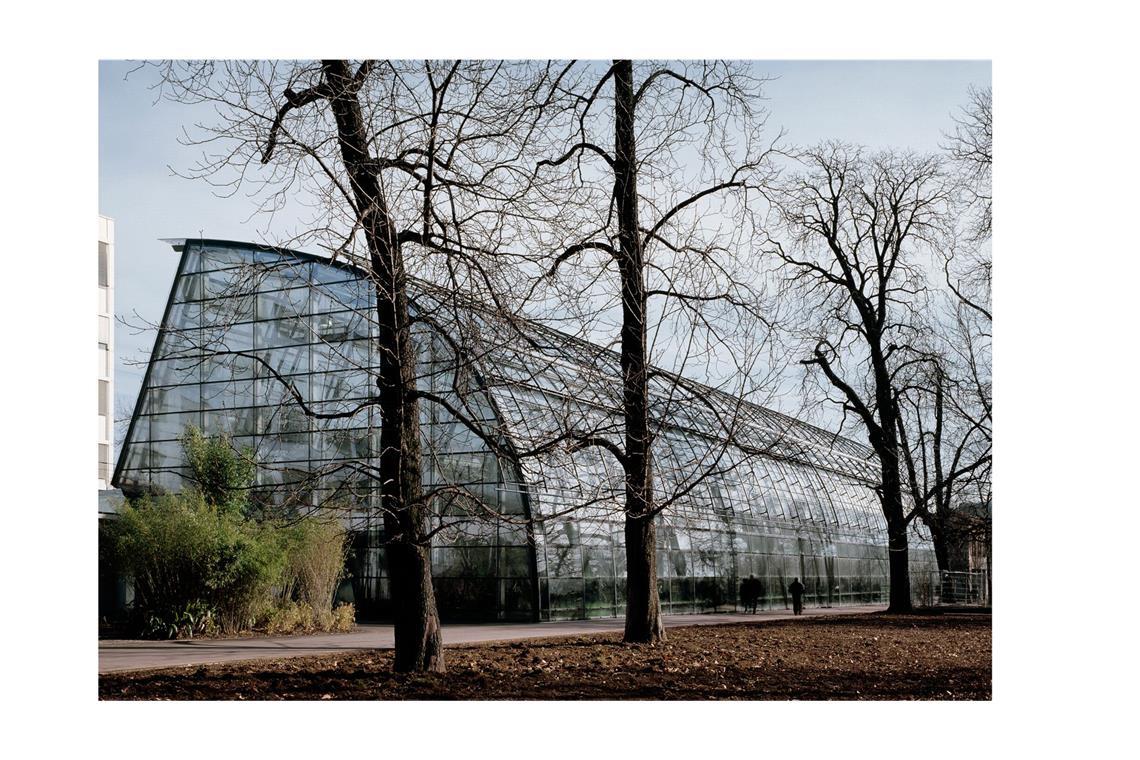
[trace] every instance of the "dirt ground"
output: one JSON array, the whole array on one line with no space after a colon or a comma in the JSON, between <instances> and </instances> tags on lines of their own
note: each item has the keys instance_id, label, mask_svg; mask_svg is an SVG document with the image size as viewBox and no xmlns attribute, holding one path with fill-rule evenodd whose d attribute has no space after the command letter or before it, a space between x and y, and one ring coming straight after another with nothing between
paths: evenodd
<instances>
[{"instance_id":1,"label":"dirt ground","mask_svg":"<svg viewBox=\"0 0 1140 760\"><path fill-rule=\"evenodd\" d=\"M337 699L568 700L644 699L851 700L987 700L991 698L991 615L957 613L897 616L878 614L667 629L668 642L658 647L623 645L616 633L457 646L446 648L447 674L399 675L391 673L391 651L376 651L111 674L99 676L100 699L185 700Z\"/></svg>"}]
</instances>

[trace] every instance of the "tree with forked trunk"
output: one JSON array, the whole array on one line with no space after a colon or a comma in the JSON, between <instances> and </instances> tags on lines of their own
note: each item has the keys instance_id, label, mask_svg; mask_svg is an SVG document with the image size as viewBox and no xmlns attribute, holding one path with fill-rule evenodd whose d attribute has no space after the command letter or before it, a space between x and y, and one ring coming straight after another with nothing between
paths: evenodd
<instances>
[{"instance_id":1,"label":"tree with forked trunk","mask_svg":"<svg viewBox=\"0 0 1140 760\"><path fill-rule=\"evenodd\" d=\"M917 513L907 500L908 478L904 469L906 424L899 394L916 367L929 363L929 328L921 317L929 303L928 263L944 246L953 228L955 183L938 157L890 152L870 153L858 147L829 143L802 152L803 171L782 181L774 203L788 239L773 242L771 250L781 263L789 293L802 299L803 331L811 355L801 363L817 371L845 413L857 416L879 461L880 477L877 489L888 531L891 612L911 610L908 529Z\"/></svg>"}]
</instances>

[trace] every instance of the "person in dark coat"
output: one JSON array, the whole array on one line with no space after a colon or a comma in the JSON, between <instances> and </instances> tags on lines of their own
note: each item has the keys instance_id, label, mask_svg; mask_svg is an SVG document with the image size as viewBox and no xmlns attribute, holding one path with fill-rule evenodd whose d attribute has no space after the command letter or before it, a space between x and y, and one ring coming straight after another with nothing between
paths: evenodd
<instances>
[{"instance_id":1,"label":"person in dark coat","mask_svg":"<svg viewBox=\"0 0 1140 760\"><path fill-rule=\"evenodd\" d=\"M740 595L741 603L745 610L755 613L757 608L759 593L759 582L751 575L740 583Z\"/></svg>"},{"instance_id":2,"label":"person in dark coat","mask_svg":"<svg viewBox=\"0 0 1140 760\"><path fill-rule=\"evenodd\" d=\"M788 589L792 597L793 607L793 611L795 615L801 615L803 608L802 600L805 588L798 578L798 577L793 580Z\"/></svg>"}]
</instances>

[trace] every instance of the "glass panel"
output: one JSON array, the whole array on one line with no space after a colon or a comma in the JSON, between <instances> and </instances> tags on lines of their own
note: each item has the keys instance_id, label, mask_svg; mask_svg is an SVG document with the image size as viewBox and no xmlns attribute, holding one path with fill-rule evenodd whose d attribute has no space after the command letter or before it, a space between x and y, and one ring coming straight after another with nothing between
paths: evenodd
<instances>
[{"instance_id":1,"label":"glass panel","mask_svg":"<svg viewBox=\"0 0 1140 760\"><path fill-rule=\"evenodd\" d=\"M155 356L159 358L165 358L182 357L188 359L202 354L200 339L200 330L196 328L186 328L170 331L166 331L162 333L158 349Z\"/></svg>"},{"instance_id":2,"label":"glass panel","mask_svg":"<svg viewBox=\"0 0 1140 760\"><path fill-rule=\"evenodd\" d=\"M187 385L153 388L147 392L144 400L142 414L158 414L174 412L185 412L198 410L200 404L199 393L199 386L195 384Z\"/></svg>"},{"instance_id":3,"label":"glass panel","mask_svg":"<svg viewBox=\"0 0 1140 760\"><path fill-rule=\"evenodd\" d=\"M314 434L314 444L313 457L328 460L367 458L370 454L370 437L368 429L334 429Z\"/></svg>"},{"instance_id":4,"label":"glass panel","mask_svg":"<svg viewBox=\"0 0 1140 760\"><path fill-rule=\"evenodd\" d=\"M256 324L256 343L259 348L268 348L309 343L312 338L307 322L298 318L289 318L279 320L260 322Z\"/></svg>"},{"instance_id":5,"label":"glass panel","mask_svg":"<svg viewBox=\"0 0 1140 760\"><path fill-rule=\"evenodd\" d=\"M232 436L241 436L253 434L255 430L256 410L251 408L244 409L216 409L203 411L203 429L208 435L228 434Z\"/></svg>"},{"instance_id":6,"label":"glass panel","mask_svg":"<svg viewBox=\"0 0 1140 760\"><path fill-rule=\"evenodd\" d=\"M149 380L151 385L167 385L193 383L197 382L200 376L200 368L199 363L193 360L179 359L165 359L153 362L151 366L151 372Z\"/></svg>"},{"instance_id":7,"label":"glass panel","mask_svg":"<svg viewBox=\"0 0 1140 760\"><path fill-rule=\"evenodd\" d=\"M200 325L202 307L200 303L181 303L172 305L168 315L167 323L163 326L168 330L173 331L187 328L196 327Z\"/></svg>"},{"instance_id":8,"label":"glass panel","mask_svg":"<svg viewBox=\"0 0 1140 760\"><path fill-rule=\"evenodd\" d=\"M351 310L359 312L363 315L369 315L373 301L371 285L362 279L334 284L319 285L314 287L312 309L313 313L318 313L332 311Z\"/></svg>"},{"instance_id":9,"label":"glass panel","mask_svg":"<svg viewBox=\"0 0 1140 760\"><path fill-rule=\"evenodd\" d=\"M345 372L327 373L312 375L312 393L311 397L313 401L339 401L349 399L363 399L369 396L372 391L371 377L361 372Z\"/></svg>"},{"instance_id":10,"label":"glass panel","mask_svg":"<svg viewBox=\"0 0 1140 760\"><path fill-rule=\"evenodd\" d=\"M208 353L227 352L250 352L253 347L253 337L254 325L247 323L241 324L225 324L203 328L201 342Z\"/></svg>"},{"instance_id":11,"label":"glass panel","mask_svg":"<svg viewBox=\"0 0 1140 760\"><path fill-rule=\"evenodd\" d=\"M181 302L202 300L202 288L201 275L197 274L185 274L180 279L175 291L175 302Z\"/></svg>"},{"instance_id":12,"label":"glass panel","mask_svg":"<svg viewBox=\"0 0 1140 760\"><path fill-rule=\"evenodd\" d=\"M176 467L182 464L183 460L183 454L180 443L176 440L150 444L151 458L150 466L155 469Z\"/></svg>"},{"instance_id":13,"label":"glass panel","mask_svg":"<svg viewBox=\"0 0 1140 760\"><path fill-rule=\"evenodd\" d=\"M309 371L309 346L294 346L296 347L280 348L257 351L257 355L266 363L279 373L285 375ZM273 375L263 366L259 366L257 371L258 377L270 377Z\"/></svg>"},{"instance_id":14,"label":"glass panel","mask_svg":"<svg viewBox=\"0 0 1140 760\"><path fill-rule=\"evenodd\" d=\"M312 316L313 331L317 339L333 344L337 344L344 341L370 337L371 331L371 323L367 314L359 312L334 312Z\"/></svg>"},{"instance_id":15,"label":"glass panel","mask_svg":"<svg viewBox=\"0 0 1140 760\"><path fill-rule=\"evenodd\" d=\"M201 386L202 396L202 407L210 409L221 409L254 405L254 382L250 379L244 379L218 383L205 384Z\"/></svg>"},{"instance_id":16,"label":"glass panel","mask_svg":"<svg viewBox=\"0 0 1140 760\"><path fill-rule=\"evenodd\" d=\"M244 292L251 292L252 285L242 269L231 269L224 271L217 271L205 272L195 276L200 279L200 298L213 299L229 296L237 296Z\"/></svg>"},{"instance_id":17,"label":"glass panel","mask_svg":"<svg viewBox=\"0 0 1140 760\"><path fill-rule=\"evenodd\" d=\"M205 360L203 368L203 382L213 382L253 378L254 372L254 360L250 357L221 354Z\"/></svg>"},{"instance_id":18,"label":"glass panel","mask_svg":"<svg viewBox=\"0 0 1140 760\"><path fill-rule=\"evenodd\" d=\"M328 283L339 282L347 280L353 280L362 279L357 272L344 266L338 266L331 264L312 262L312 275L314 283Z\"/></svg>"},{"instance_id":19,"label":"glass panel","mask_svg":"<svg viewBox=\"0 0 1140 760\"><path fill-rule=\"evenodd\" d=\"M308 304L309 290L305 288L297 288L289 290L268 292L259 291L257 295L256 312L258 319L273 319L296 318L308 313Z\"/></svg>"},{"instance_id":20,"label":"glass panel","mask_svg":"<svg viewBox=\"0 0 1140 760\"><path fill-rule=\"evenodd\" d=\"M257 379L255 387L255 398L258 405L273 408L285 404L296 404L291 387L303 398L308 398L309 375L287 375L280 378L262 376Z\"/></svg>"},{"instance_id":21,"label":"glass panel","mask_svg":"<svg viewBox=\"0 0 1140 760\"><path fill-rule=\"evenodd\" d=\"M254 305L255 301L253 295L248 293L232 297L215 299L195 305L201 312L201 317L203 325L218 325L227 326L239 322L251 321L255 315Z\"/></svg>"},{"instance_id":22,"label":"glass panel","mask_svg":"<svg viewBox=\"0 0 1140 760\"><path fill-rule=\"evenodd\" d=\"M192 425L201 428L201 415L197 412L178 413L151 416L151 440L157 441L164 440L174 440L180 438L187 427Z\"/></svg>"},{"instance_id":23,"label":"glass panel","mask_svg":"<svg viewBox=\"0 0 1140 760\"><path fill-rule=\"evenodd\" d=\"M223 269L238 266L252 262L253 258L252 254L248 249L225 246L208 246L199 249L195 260L196 267L193 271L217 269Z\"/></svg>"},{"instance_id":24,"label":"glass panel","mask_svg":"<svg viewBox=\"0 0 1140 760\"><path fill-rule=\"evenodd\" d=\"M332 371L355 368L360 369L367 369L371 367L369 356L371 347L370 340L365 339L332 344L323 343L315 344L312 349L313 371Z\"/></svg>"},{"instance_id":25,"label":"glass panel","mask_svg":"<svg viewBox=\"0 0 1140 760\"><path fill-rule=\"evenodd\" d=\"M296 259L272 252L257 252L256 257L259 262L264 264L259 270L258 286L260 290L277 290L305 286L309 283L311 270L309 262Z\"/></svg>"}]
</instances>

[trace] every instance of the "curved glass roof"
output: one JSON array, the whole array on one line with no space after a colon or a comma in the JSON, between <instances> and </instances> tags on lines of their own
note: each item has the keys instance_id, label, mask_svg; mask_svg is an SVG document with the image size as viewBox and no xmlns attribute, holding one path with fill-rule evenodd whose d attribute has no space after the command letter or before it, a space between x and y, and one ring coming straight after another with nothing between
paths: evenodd
<instances>
[{"instance_id":1,"label":"curved glass roof","mask_svg":"<svg viewBox=\"0 0 1140 760\"><path fill-rule=\"evenodd\" d=\"M353 267L305 254L236 242L188 240L174 248L185 251L116 473L116 483L176 486L182 471L176 438L186 424L232 433L237 443L255 444L259 460L270 465L262 480L283 484L319 469L325 479L311 496L316 499L367 478L376 455L378 415L366 402L374 385L369 370L376 360L371 316L375 295L364 275ZM421 363L420 382L516 453L511 463L491 455L489 446L439 404L424 403L421 415L430 428L431 481L479 489L501 501L526 492L532 517L551 520L572 509L580 520L611 520L620 511L624 490L621 466L603 447L575 448L572 439L588 435L623 441L619 355L535 322L438 297L427 284L416 282L412 308L422 322L416 331ZM862 541L885 543L885 525L874 491L877 465L868 447L676 375L658 372L652 378L657 496L670 504L666 519L691 527L762 522L770 527L858 535ZM290 396L293 392L313 411L346 416L323 420L307 419Z\"/></svg>"}]
</instances>

